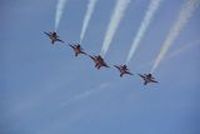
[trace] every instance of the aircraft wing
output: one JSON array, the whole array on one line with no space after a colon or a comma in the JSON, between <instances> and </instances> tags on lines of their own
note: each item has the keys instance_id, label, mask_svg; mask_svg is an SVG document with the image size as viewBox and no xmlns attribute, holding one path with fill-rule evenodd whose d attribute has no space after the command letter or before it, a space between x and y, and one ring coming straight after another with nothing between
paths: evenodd
<instances>
[{"instance_id":1,"label":"aircraft wing","mask_svg":"<svg viewBox=\"0 0 200 134\"><path fill-rule=\"evenodd\" d=\"M120 67L116 65L112 65L119 70L120 70Z\"/></svg>"},{"instance_id":2,"label":"aircraft wing","mask_svg":"<svg viewBox=\"0 0 200 134\"><path fill-rule=\"evenodd\" d=\"M151 82L156 83L158 83L158 81L152 80L151 81Z\"/></svg>"},{"instance_id":3,"label":"aircraft wing","mask_svg":"<svg viewBox=\"0 0 200 134\"><path fill-rule=\"evenodd\" d=\"M47 35L47 36L51 36L49 33L45 32L43 33Z\"/></svg>"},{"instance_id":4,"label":"aircraft wing","mask_svg":"<svg viewBox=\"0 0 200 134\"><path fill-rule=\"evenodd\" d=\"M126 72L127 74L132 75L134 75L130 72Z\"/></svg>"},{"instance_id":5,"label":"aircraft wing","mask_svg":"<svg viewBox=\"0 0 200 134\"><path fill-rule=\"evenodd\" d=\"M63 43L66 43L64 41L60 39L57 39L55 40Z\"/></svg>"},{"instance_id":6,"label":"aircraft wing","mask_svg":"<svg viewBox=\"0 0 200 134\"><path fill-rule=\"evenodd\" d=\"M95 57L94 57L90 55L87 55L95 62L96 61Z\"/></svg>"},{"instance_id":7,"label":"aircraft wing","mask_svg":"<svg viewBox=\"0 0 200 134\"><path fill-rule=\"evenodd\" d=\"M69 44L68 45L73 49L75 49L75 47L73 45Z\"/></svg>"},{"instance_id":8,"label":"aircraft wing","mask_svg":"<svg viewBox=\"0 0 200 134\"><path fill-rule=\"evenodd\" d=\"M87 55L88 55L86 52L82 51L80 53Z\"/></svg>"},{"instance_id":9,"label":"aircraft wing","mask_svg":"<svg viewBox=\"0 0 200 134\"><path fill-rule=\"evenodd\" d=\"M145 76L140 74L138 74L141 78L145 79Z\"/></svg>"},{"instance_id":10,"label":"aircraft wing","mask_svg":"<svg viewBox=\"0 0 200 134\"><path fill-rule=\"evenodd\" d=\"M108 68L110 68L110 66L108 66L105 62L103 65Z\"/></svg>"}]
</instances>

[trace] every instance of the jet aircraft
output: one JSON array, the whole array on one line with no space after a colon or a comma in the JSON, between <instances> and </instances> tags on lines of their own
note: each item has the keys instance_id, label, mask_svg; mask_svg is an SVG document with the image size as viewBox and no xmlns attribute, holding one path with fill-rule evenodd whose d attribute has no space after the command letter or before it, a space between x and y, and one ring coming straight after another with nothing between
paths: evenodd
<instances>
[{"instance_id":1,"label":"jet aircraft","mask_svg":"<svg viewBox=\"0 0 200 134\"><path fill-rule=\"evenodd\" d=\"M100 55L96 56L93 56L89 55L90 58L94 61L95 65L96 68L99 69L102 67L106 67L109 68L109 67L104 60Z\"/></svg>"},{"instance_id":2,"label":"jet aircraft","mask_svg":"<svg viewBox=\"0 0 200 134\"><path fill-rule=\"evenodd\" d=\"M83 51L83 49L80 45L79 43L73 45L71 44L68 45L74 50L76 58L79 54L81 54L87 55L87 53Z\"/></svg>"},{"instance_id":3,"label":"jet aircraft","mask_svg":"<svg viewBox=\"0 0 200 134\"><path fill-rule=\"evenodd\" d=\"M64 43L64 41L60 39L59 38L59 37L56 32L44 32L44 34L46 34L49 38L50 39L52 44L53 44L57 41Z\"/></svg>"},{"instance_id":4,"label":"jet aircraft","mask_svg":"<svg viewBox=\"0 0 200 134\"><path fill-rule=\"evenodd\" d=\"M128 70L127 65L121 65L117 66L119 65L114 65L114 67L118 69L120 73L120 77L123 77L124 74L134 75L130 72L129 73L129 68Z\"/></svg>"},{"instance_id":5,"label":"jet aircraft","mask_svg":"<svg viewBox=\"0 0 200 134\"><path fill-rule=\"evenodd\" d=\"M153 77L151 73L147 74L143 74L145 75L139 74L138 74L144 81L144 85L147 85L149 83L158 83L158 81L156 81L154 77Z\"/></svg>"}]
</instances>

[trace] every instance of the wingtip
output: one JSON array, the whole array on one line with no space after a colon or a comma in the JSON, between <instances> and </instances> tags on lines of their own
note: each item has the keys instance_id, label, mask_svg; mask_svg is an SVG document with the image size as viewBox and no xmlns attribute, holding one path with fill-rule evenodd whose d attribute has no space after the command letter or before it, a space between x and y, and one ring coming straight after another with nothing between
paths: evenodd
<instances>
[{"instance_id":1,"label":"wingtip","mask_svg":"<svg viewBox=\"0 0 200 134\"><path fill-rule=\"evenodd\" d=\"M48 33L44 31L43 30L43 34L48 35Z\"/></svg>"},{"instance_id":2,"label":"wingtip","mask_svg":"<svg viewBox=\"0 0 200 134\"><path fill-rule=\"evenodd\" d=\"M110 66L106 64L106 67L110 68Z\"/></svg>"},{"instance_id":3,"label":"wingtip","mask_svg":"<svg viewBox=\"0 0 200 134\"><path fill-rule=\"evenodd\" d=\"M116 68L119 66L116 65L112 65Z\"/></svg>"}]
</instances>

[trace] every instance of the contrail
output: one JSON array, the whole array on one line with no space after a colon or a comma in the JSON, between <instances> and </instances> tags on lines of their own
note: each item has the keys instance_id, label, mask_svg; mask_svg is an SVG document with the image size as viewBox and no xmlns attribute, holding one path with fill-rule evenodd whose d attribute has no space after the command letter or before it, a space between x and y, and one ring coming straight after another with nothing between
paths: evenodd
<instances>
[{"instance_id":1,"label":"contrail","mask_svg":"<svg viewBox=\"0 0 200 134\"><path fill-rule=\"evenodd\" d=\"M67 1L68 0L58 0L58 2L56 8L55 22L55 30L56 32L60 23L61 18L64 10L65 5Z\"/></svg>"},{"instance_id":2,"label":"contrail","mask_svg":"<svg viewBox=\"0 0 200 134\"><path fill-rule=\"evenodd\" d=\"M101 91L109 87L110 85L111 87L111 83L104 83L100 84L97 88L96 86L95 91L94 89L85 91L84 93L77 95L68 100L68 101L61 104L63 106L67 106L71 104L73 102L77 102L75 101L81 100L88 97L89 96L96 93Z\"/></svg>"},{"instance_id":3,"label":"contrail","mask_svg":"<svg viewBox=\"0 0 200 134\"><path fill-rule=\"evenodd\" d=\"M81 43L83 39L87 28L92 15L95 8L95 7L97 0L89 0L87 8L86 14L84 18L83 24L80 36L80 41Z\"/></svg>"},{"instance_id":4,"label":"contrail","mask_svg":"<svg viewBox=\"0 0 200 134\"><path fill-rule=\"evenodd\" d=\"M148 10L146 12L144 19L141 24L139 28L139 30L136 35L134 39L130 50L126 60L126 64L128 64L133 56L141 41L151 22L153 18L155 13L159 7L160 4L162 0L151 0L150 5L149 3Z\"/></svg>"},{"instance_id":5,"label":"contrail","mask_svg":"<svg viewBox=\"0 0 200 134\"><path fill-rule=\"evenodd\" d=\"M157 57L151 70L151 72L154 72L155 70L163 59L171 45L172 45L177 37L180 33L184 27L188 22L190 18L191 16L192 18L193 13L198 6L199 6L200 2L199 0L187 0L184 4L182 8L179 13L177 20L176 19L175 23L170 30L169 33L164 42Z\"/></svg>"},{"instance_id":6,"label":"contrail","mask_svg":"<svg viewBox=\"0 0 200 134\"><path fill-rule=\"evenodd\" d=\"M101 55L104 57L108 50L113 38L116 31L124 15L124 13L127 8L127 7L131 0L117 0L117 2L113 11L113 13L110 20L106 33L104 39L103 45L101 51Z\"/></svg>"},{"instance_id":7,"label":"contrail","mask_svg":"<svg viewBox=\"0 0 200 134\"><path fill-rule=\"evenodd\" d=\"M169 59L175 57L175 56L180 54L181 53L182 53L192 47L196 46L200 44L200 40L196 40L196 41L191 43L188 45L186 45L182 47L174 52L170 54L168 55L170 56L166 56L165 59L162 60Z\"/></svg>"},{"instance_id":8,"label":"contrail","mask_svg":"<svg viewBox=\"0 0 200 134\"><path fill-rule=\"evenodd\" d=\"M182 53L193 47L198 46L200 45L200 40L196 40L188 44L183 46L177 50L174 51L165 56L165 59L164 57L163 62L167 60L169 60ZM150 61L145 64L139 66L138 68L143 68L148 65L148 66L152 66L154 61L155 60L152 60Z\"/></svg>"}]
</instances>

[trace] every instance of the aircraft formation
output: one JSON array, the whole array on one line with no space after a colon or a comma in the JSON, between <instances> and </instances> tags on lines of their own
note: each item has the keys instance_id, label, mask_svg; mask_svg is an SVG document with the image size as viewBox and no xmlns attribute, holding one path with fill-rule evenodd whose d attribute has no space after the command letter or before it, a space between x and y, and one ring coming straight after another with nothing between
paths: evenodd
<instances>
[{"instance_id":1,"label":"aircraft formation","mask_svg":"<svg viewBox=\"0 0 200 134\"><path fill-rule=\"evenodd\" d=\"M71 48L72 48L74 52L76 57L80 55L84 55L89 57L94 63L96 65L94 66L98 71L101 67L110 68L112 67L110 66L105 62L104 58L100 55L93 55L93 56L85 52L84 50L79 43L72 44L68 43L66 43L61 39L60 38L56 32L44 32L45 36L46 34L50 40L52 45L53 45L57 42L59 42L63 43L67 45ZM133 75L135 74L131 73L127 66L128 65L122 64L120 65L113 65L113 67L117 69L119 71L120 75L120 77L122 77L126 74L127 75ZM150 83L158 83L152 75L153 74L150 73L146 74L138 74L139 78L140 76L144 82L142 83L145 85L149 84Z\"/></svg>"}]
</instances>

